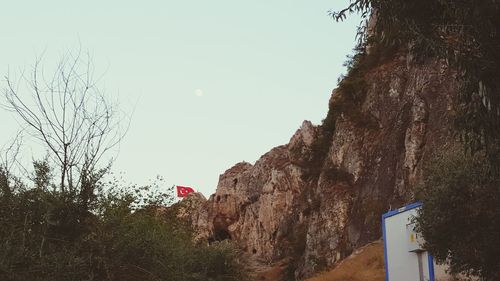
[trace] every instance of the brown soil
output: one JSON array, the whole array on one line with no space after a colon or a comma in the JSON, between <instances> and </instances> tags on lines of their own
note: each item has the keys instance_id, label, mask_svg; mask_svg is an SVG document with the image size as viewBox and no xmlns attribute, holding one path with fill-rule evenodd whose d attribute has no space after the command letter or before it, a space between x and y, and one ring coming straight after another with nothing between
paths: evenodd
<instances>
[{"instance_id":1,"label":"brown soil","mask_svg":"<svg viewBox=\"0 0 500 281\"><path fill-rule=\"evenodd\" d=\"M307 280L308 281L384 281L385 279L383 249L383 245L382 241L377 241L363 247L356 251L349 257L338 264L334 268L329 271L320 273L317 275Z\"/></svg>"}]
</instances>

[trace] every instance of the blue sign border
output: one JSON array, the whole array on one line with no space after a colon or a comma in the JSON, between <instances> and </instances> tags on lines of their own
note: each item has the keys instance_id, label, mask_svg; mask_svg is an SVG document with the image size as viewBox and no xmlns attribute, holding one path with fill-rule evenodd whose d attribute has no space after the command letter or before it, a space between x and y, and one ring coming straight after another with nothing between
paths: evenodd
<instances>
[{"instance_id":1,"label":"blue sign border","mask_svg":"<svg viewBox=\"0 0 500 281\"><path fill-rule=\"evenodd\" d=\"M382 215L382 229L384 249L385 277L386 275L385 281L389 281L388 262L387 252L386 235L386 229L385 220L388 218L410 210L421 207L424 204L421 202L415 202L410 204L394 210L392 210ZM434 263L432 255L428 252L428 264L430 281L435 281L434 268ZM394 281L400 281L399 279Z\"/></svg>"}]
</instances>

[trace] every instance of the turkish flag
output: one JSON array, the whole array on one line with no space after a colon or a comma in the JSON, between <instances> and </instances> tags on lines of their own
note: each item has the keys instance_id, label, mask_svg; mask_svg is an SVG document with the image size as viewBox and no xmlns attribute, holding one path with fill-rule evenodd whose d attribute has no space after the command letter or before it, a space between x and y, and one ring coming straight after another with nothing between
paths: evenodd
<instances>
[{"instance_id":1,"label":"turkish flag","mask_svg":"<svg viewBox=\"0 0 500 281\"><path fill-rule=\"evenodd\" d=\"M189 187L180 186L176 186L177 190L177 196L180 197L185 197L190 193L195 192L193 188Z\"/></svg>"}]
</instances>

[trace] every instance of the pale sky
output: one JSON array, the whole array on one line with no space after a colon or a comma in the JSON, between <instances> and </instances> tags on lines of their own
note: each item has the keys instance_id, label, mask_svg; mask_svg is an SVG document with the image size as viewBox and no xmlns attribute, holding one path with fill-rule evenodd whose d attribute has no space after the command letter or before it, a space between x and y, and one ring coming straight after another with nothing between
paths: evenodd
<instances>
[{"instance_id":1,"label":"pale sky","mask_svg":"<svg viewBox=\"0 0 500 281\"><path fill-rule=\"evenodd\" d=\"M81 48L92 52L97 73L104 73L101 87L111 98L119 100L121 107L129 112L135 108L128 134L122 142L118 156L112 168L115 173L123 173L124 181L143 184L160 174L168 185L176 184L190 186L208 196L215 191L219 175L236 163L242 161L253 163L271 148L287 143L304 119L319 124L326 115L330 94L344 68L342 64L354 46L356 29L359 19L354 17L343 23L335 23L328 15L327 11L347 5L348 1L263 0L247 1L230 0L136 1L75 1L61 0L31 1L4 1L0 13L1 39L0 50L0 77L29 67L44 52L44 63L55 63L63 53ZM16 132L18 126L10 113L0 111L1 128L0 147ZM25 161L29 161L32 153L40 153L39 149L27 141L24 149ZM0 86L6 87L3 78Z\"/></svg>"}]
</instances>

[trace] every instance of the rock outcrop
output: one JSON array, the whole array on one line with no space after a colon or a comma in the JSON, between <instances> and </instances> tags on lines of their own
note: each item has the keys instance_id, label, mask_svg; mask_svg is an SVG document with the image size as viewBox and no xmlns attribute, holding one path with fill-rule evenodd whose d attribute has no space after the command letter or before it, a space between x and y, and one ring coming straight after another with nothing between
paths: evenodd
<instances>
[{"instance_id":1,"label":"rock outcrop","mask_svg":"<svg viewBox=\"0 0 500 281\"><path fill-rule=\"evenodd\" d=\"M197 210L191 220L201 236L210 241L231 239L263 265L285 260L289 263L286 280L302 279L344 258L357 248L380 238L380 215L413 199L414 190L422 175L422 165L432 157L432 152L454 141L452 126L454 111L453 97L458 92L455 74L444 61L432 61L416 64L411 57L402 52L377 63L362 73L361 78L365 84L364 98L359 102L346 105L350 93L341 87L333 91L330 101L330 113L322 126L315 126L306 120L286 145L277 147L262 156L254 165L244 162L235 165L220 176L216 192L206 202L198 204Z\"/></svg>"}]
</instances>

